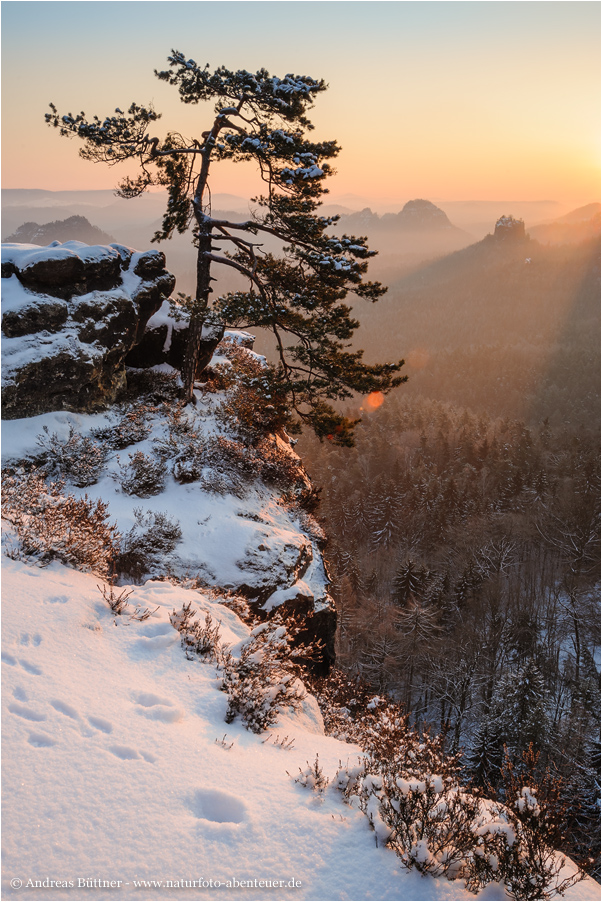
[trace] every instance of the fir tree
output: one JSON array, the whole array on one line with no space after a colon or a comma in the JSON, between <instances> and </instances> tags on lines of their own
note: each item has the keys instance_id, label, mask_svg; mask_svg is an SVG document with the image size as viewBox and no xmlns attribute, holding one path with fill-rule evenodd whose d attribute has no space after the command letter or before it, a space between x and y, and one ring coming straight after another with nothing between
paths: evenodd
<instances>
[{"instance_id":1,"label":"fir tree","mask_svg":"<svg viewBox=\"0 0 602 902\"><path fill-rule=\"evenodd\" d=\"M519 760L523 753L531 747L537 754L547 747L549 738L549 717L547 707L547 696L542 676L534 661L530 660L523 666L514 671L505 671L499 682L490 709L481 720L473 746L472 752L467 758L467 764L479 783L490 782L494 784L498 781L505 754L511 760Z\"/></svg>"},{"instance_id":2,"label":"fir tree","mask_svg":"<svg viewBox=\"0 0 602 902\"><path fill-rule=\"evenodd\" d=\"M425 567L411 558L407 558L398 567L394 577L392 594L396 602L401 605L405 605L408 600L412 597L417 598L421 597L429 575Z\"/></svg>"},{"instance_id":3,"label":"fir tree","mask_svg":"<svg viewBox=\"0 0 602 902\"><path fill-rule=\"evenodd\" d=\"M360 351L349 351L351 337L359 324L343 301L349 291L374 303L386 290L380 283L363 281L372 255L364 238L327 234L338 218L317 215L326 178L332 174L331 161L341 150L335 141L313 141L307 136L314 127L306 115L316 96L328 88L324 81L305 76L272 77L264 68L256 72L203 67L176 50L171 52L168 71L155 71L157 78L177 88L182 102L193 105L215 100L214 113L209 115L206 130L190 139L171 131L162 140L148 132L161 116L151 108L132 103L126 114L119 109L104 119L86 117L85 113L60 115L53 104L45 120L65 137L77 137L85 142L80 154L85 159L111 165L129 160L137 161L141 174L121 180L117 194L127 198L139 196L154 184L168 188L168 206L154 240L159 241L187 231L193 221L197 257L196 296L186 301L191 317L188 343L182 375L186 400L191 400L203 327L215 321L241 327L265 327L275 339L278 364L270 370L269 403L284 397L291 412L283 426L311 425L320 438L327 437L342 445L352 444L354 421L336 412L330 402L378 391L385 393L406 379L395 375L404 363L366 365ZM209 176L213 165L227 160L255 163L265 184L265 194L254 199L258 208L250 219L238 223L212 217ZM231 267L249 279L249 290L230 293L210 304L213 266ZM274 236L283 246L280 255L263 252L260 238Z\"/></svg>"}]
</instances>

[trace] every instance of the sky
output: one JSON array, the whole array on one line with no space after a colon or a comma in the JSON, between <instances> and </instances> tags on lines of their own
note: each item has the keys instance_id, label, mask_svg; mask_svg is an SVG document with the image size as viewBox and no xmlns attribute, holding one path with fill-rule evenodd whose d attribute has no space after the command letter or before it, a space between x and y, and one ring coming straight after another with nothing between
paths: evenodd
<instances>
[{"instance_id":1,"label":"sky","mask_svg":"<svg viewBox=\"0 0 602 902\"><path fill-rule=\"evenodd\" d=\"M263 67L280 76L290 72L326 79L330 90L318 97L312 115L316 138L335 139L343 146L330 187L333 201L358 196L378 202L404 202L417 196L434 200L555 200L574 207L600 199L600 2L436 2L369 2L362 0L283 2L176 0L34 2L2 0L2 186L70 190L114 188L121 172L79 159L77 143L60 137L43 122L51 100L61 113L82 111L102 117L133 102L152 103L164 115L156 130L177 130L192 138L205 130L212 109L180 104L176 89L158 80L153 72L167 67L166 57L173 48L201 63L253 70ZM212 191L248 196L255 191L255 176L246 165L225 164L213 177Z\"/></svg>"}]
</instances>

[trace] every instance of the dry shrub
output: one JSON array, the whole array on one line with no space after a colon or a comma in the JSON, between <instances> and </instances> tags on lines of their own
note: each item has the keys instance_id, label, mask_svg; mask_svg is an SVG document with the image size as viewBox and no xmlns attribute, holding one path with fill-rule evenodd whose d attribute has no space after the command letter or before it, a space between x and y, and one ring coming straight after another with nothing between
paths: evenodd
<instances>
[{"instance_id":1,"label":"dry shrub","mask_svg":"<svg viewBox=\"0 0 602 902\"><path fill-rule=\"evenodd\" d=\"M105 577L111 572L113 560L117 552L119 537L115 524L109 524L108 506L102 501L93 502L86 497L79 499L70 494L64 494L64 485L62 481L47 483L38 471L34 470L27 473L18 473L3 479L2 516L10 522L15 530L18 545L12 556L18 556L45 564L54 559L81 570L88 570Z\"/></svg>"}]
</instances>

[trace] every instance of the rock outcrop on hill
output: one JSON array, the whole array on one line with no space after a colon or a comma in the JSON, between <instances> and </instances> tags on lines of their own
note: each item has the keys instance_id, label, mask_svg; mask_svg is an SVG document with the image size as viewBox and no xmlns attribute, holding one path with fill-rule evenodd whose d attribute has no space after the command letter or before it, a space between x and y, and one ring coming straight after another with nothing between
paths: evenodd
<instances>
[{"instance_id":1,"label":"rock outcrop on hill","mask_svg":"<svg viewBox=\"0 0 602 902\"><path fill-rule=\"evenodd\" d=\"M8 243L2 246L2 322L3 344L2 387L3 419L18 418L62 409L89 412L105 408L115 401L126 382L125 357L142 337L148 320L173 290L176 280L165 268L165 255L155 250L140 254L120 245L88 246L76 240L44 247Z\"/></svg>"},{"instance_id":2,"label":"rock outcrop on hill","mask_svg":"<svg viewBox=\"0 0 602 902\"><path fill-rule=\"evenodd\" d=\"M383 221L396 224L397 228L415 230L426 230L455 229L445 212L428 200L416 199L407 202L398 214L384 214Z\"/></svg>"},{"instance_id":3,"label":"rock outcrop on hill","mask_svg":"<svg viewBox=\"0 0 602 902\"><path fill-rule=\"evenodd\" d=\"M524 241L525 237L525 229L524 220L504 215L498 219L495 226L494 237L496 241L506 241L517 242Z\"/></svg>"}]
</instances>

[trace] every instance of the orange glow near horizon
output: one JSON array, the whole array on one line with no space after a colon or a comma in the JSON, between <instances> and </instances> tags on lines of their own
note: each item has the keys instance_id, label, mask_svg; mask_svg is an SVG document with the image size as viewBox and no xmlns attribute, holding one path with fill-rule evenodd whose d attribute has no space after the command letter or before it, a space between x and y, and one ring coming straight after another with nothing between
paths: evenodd
<instances>
[{"instance_id":1,"label":"orange glow near horizon","mask_svg":"<svg viewBox=\"0 0 602 902\"><path fill-rule=\"evenodd\" d=\"M77 141L67 141L43 123L51 100L62 113L83 110L89 115L110 115L115 107L151 101L163 117L156 127L159 137L171 129L198 139L212 115L213 104L182 105L174 88L156 79L152 70L164 68L171 47L216 66L266 68L273 73L302 72L326 79L330 90L319 96L311 113L316 139L337 139L343 150L334 163L338 174L327 183L334 202L355 208L378 203L400 204L419 197L436 201L557 201L575 207L598 200L600 192L599 107L599 4L583 2L405 2L320 2L317 24L300 2L274 3L172 2L161 2L121 2L119 35L104 3L3 3L3 187L57 190L114 189L120 171L79 159ZM225 162L212 172L212 192L250 197L260 188L254 168ZM128 61L126 74L118 65L107 66L106 46ZM194 33L211 34L211 43L191 40ZM69 46L69 54L56 54L56 46Z\"/></svg>"}]
</instances>

